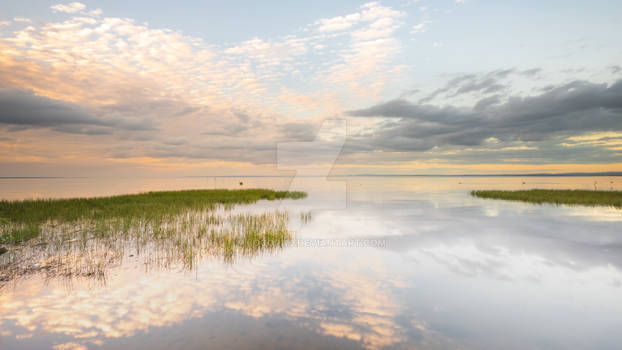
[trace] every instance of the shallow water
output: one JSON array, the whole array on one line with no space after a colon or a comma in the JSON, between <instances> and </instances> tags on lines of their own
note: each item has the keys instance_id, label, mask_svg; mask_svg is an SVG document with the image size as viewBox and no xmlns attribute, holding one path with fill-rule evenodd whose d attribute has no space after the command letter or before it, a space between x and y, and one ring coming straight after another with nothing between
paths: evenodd
<instances>
[{"instance_id":1,"label":"shallow water","mask_svg":"<svg viewBox=\"0 0 622 350\"><path fill-rule=\"evenodd\" d=\"M9 199L105 195L167 189L256 187L307 190L311 196L300 201L262 202L235 210L258 213L275 209L311 213L311 221L303 225L293 214L290 225L297 237L286 248L227 263L216 259L204 259L191 271L182 268L150 269L135 258L109 268L105 281L89 279L49 279L37 274L6 284L0 291L0 349L59 348L136 348L140 349L197 348L304 348L531 349L618 349L622 347L622 229L622 209L538 205L473 198L467 193L474 189L571 188L622 189L622 178L554 177L481 177L459 178L403 177L335 177L328 183L316 178L194 178L172 179L0 179L0 197Z\"/></svg>"}]
</instances>

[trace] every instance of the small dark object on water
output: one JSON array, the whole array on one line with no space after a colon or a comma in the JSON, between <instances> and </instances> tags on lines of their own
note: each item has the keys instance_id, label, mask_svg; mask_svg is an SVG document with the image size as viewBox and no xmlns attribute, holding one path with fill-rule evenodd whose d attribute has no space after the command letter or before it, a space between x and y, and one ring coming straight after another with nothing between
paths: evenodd
<instances>
[{"instance_id":1,"label":"small dark object on water","mask_svg":"<svg viewBox=\"0 0 622 350\"><path fill-rule=\"evenodd\" d=\"M4 247L0 247L0 255L2 255L6 253L7 252L9 251L5 248Z\"/></svg>"}]
</instances>

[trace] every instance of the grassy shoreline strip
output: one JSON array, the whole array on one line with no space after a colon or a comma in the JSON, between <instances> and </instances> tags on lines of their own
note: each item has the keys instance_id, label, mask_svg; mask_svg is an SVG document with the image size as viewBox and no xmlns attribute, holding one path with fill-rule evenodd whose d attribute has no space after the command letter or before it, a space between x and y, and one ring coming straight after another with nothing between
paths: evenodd
<instances>
[{"instance_id":1,"label":"grassy shoreline strip","mask_svg":"<svg viewBox=\"0 0 622 350\"><path fill-rule=\"evenodd\" d=\"M136 220L151 222L161 222L177 215L186 210L210 210L219 205L251 204L259 200L295 199L304 198L307 194L303 192L277 191L265 189L243 189L239 190L193 190L150 192L135 194L104 197L61 199L46 199L15 201L0 200L0 244L19 244L40 235L41 225L49 221L68 222L76 222L82 220L86 220L103 223L111 220L120 221L126 224Z\"/></svg>"},{"instance_id":2,"label":"grassy shoreline strip","mask_svg":"<svg viewBox=\"0 0 622 350\"><path fill-rule=\"evenodd\" d=\"M517 190L513 191L503 190L481 190L471 191L471 195L477 197L482 198L502 200L518 201L541 204L547 203L559 205L563 204L568 205L601 206L611 206L617 208L622 208L622 191L606 191L584 190L563 190L541 189L533 189L531 190Z\"/></svg>"}]
</instances>

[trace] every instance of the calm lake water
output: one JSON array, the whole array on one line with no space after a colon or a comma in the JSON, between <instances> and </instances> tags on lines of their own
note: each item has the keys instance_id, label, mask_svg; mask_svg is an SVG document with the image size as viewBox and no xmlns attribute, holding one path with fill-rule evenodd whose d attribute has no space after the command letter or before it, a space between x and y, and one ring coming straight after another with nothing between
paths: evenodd
<instances>
[{"instance_id":1,"label":"calm lake water","mask_svg":"<svg viewBox=\"0 0 622 350\"><path fill-rule=\"evenodd\" d=\"M290 349L325 348L502 349L622 349L622 210L603 207L594 208L541 205L472 198L470 189L519 189L523 188L622 189L622 177L478 177L460 178L406 177L335 177L328 182L315 178L216 178L140 179L0 179L0 197L9 199L108 195L165 189L253 187L308 190L308 199L258 203L235 210L253 212L280 210L311 213L311 220L304 225L294 214L290 223L296 238L285 248L232 262L206 258L192 272L177 267L148 269L133 258L110 268L105 280L49 278L36 274L6 284L0 290L0 349L158 349L241 348Z\"/></svg>"}]
</instances>

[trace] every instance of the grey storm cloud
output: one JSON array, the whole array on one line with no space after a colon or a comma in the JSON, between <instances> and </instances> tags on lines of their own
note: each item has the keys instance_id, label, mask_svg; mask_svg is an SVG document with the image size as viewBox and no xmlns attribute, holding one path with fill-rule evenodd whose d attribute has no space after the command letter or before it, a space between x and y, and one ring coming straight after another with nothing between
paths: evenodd
<instances>
[{"instance_id":1,"label":"grey storm cloud","mask_svg":"<svg viewBox=\"0 0 622 350\"><path fill-rule=\"evenodd\" d=\"M348 115L356 117L384 117L388 121L372 136L355 137L354 143L359 143L359 148L377 149L423 151L428 150L436 146L452 145L461 146L477 146L490 137L494 137L504 141L543 141L554 135L574 135L591 131L622 131L622 79L611 85L577 81L553 88L535 96L523 97L511 97L502 103L494 96L480 100L473 108L440 107L427 104L417 104L401 99L391 101L364 109L349 111Z\"/></svg>"},{"instance_id":2,"label":"grey storm cloud","mask_svg":"<svg viewBox=\"0 0 622 350\"><path fill-rule=\"evenodd\" d=\"M453 95L458 95L472 92L481 91L485 93L489 93L496 92L505 88L505 86L497 83L497 80L492 78L488 78L481 81L471 81L467 83L462 85Z\"/></svg>"},{"instance_id":3,"label":"grey storm cloud","mask_svg":"<svg viewBox=\"0 0 622 350\"><path fill-rule=\"evenodd\" d=\"M485 93L483 94L496 92L504 89L506 87L499 81L516 71L513 69L506 69L485 73L487 74L478 74L472 73L460 75L448 81L446 85L434 91L425 97L420 99L418 103L427 103L440 95L457 96L463 94L478 92Z\"/></svg>"},{"instance_id":4,"label":"grey storm cloud","mask_svg":"<svg viewBox=\"0 0 622 350\"><path fill-rule=\"evenodd\" d=\"M181 145L157 144L146 150L134 150L137 152L124 152L125 157L134 156L145 156L161 158L182 158L207 160L243 161L257 164L263 164L274 163L276 158L276 144L272 141L260 141L248 142L243 145L239 144L231 144L229 140L212 140L209 143L197 144L190 143ZM118 155L114 155L115 158L123 158Z\"/></svg>"},{"instance_id":5,"label":"grey storm cloud","mask_svg":"<svg viewBox=\"0 0 622 350\"><path fill-rule=\"evenodd\" d=\"M501 102L501 99L499 95L494 95L482 99L477 102L473 108L475 110L479 111L483 110L492 105L497 104Z\"/></svg>"},{"instance_id":6,"label":"grey storm cloud","mask_svg":"<svg viewBox=\"0 0 622 350\"><path fill-rule=\"evenodd\" d=\"M525 70L519 73L525 76L530 77L537 75L543 71L539 68L533 68L535 69L531 69Z\"/></svg>"},{"instance_id":7,"label":"grey storm cloud","mask_svg":"<svg viewBox=\"0 0 622 350\"><path fill-rule=\"evenodd\" d=\"M248 113L246 113L242 111L235 111L234 114L237 118L239 118L241 122L247 123L250 119L251 118Z\"/></svg>"},{"instance_id":8,"label":"grey storm cloud","mask_svg":"<svg viewBox=\"0 0 622 350\"><path fill-rule=\"evenodd\" d=\"M46 127L54 127L62 125L81 124L88 125L109 126L113 125L112 121L103 120L92 116L81 108L72 104L43 97L34 95L31 91L16 89L0 89L0 123L18 125L24 125Z\"/></svg>"},{"instance_id":9,"label":"grey storm cloud","mask_svg":"<svg viewBox=\"0 0 622 350\"><path fill-rule=\"evenodd\" d=\"M218 136L227 137L231 136L240 137L251 135L254 131L268 128L270 123L266 120L269 118L263 118L261 114L253 113L239 109L231 109L222 111L206 108L196 115L209 120L214 121L205 125L208 130L201 133L204 136Z\"/></svg>"},{"instance_id":10,"label":"grey storm cloud","mask_svg":"<svg viewBox=\"0 0 622 350\"><path fill-rule=\"evenodd\" d=\"M110 134L113 128L118 128L133 131L150 130L154 129L152 122L148 120L143 120L112 118L100 118L93 115L80 106L73 104L36 95L30 90L9 88L0 90L0 123L19 129L38 128L49 128L56 131L70 133L78 133L91 135Z\"/></svg>"},{"instance_id":11,"label":"grey storm cloud","mask_svg":"<svg viewBox=\"0 0 622 350\"><path fill-rule=\"evenodd\" d=\"M279 125L279 130L284 138L286 140L305 141L309 141L314 139L316 135L317 131L318 125L308 122L290 122Z\"/></svg>"},{"instance_id":12,"label":"grey storm cloud","mask_svg":"<svg viewBox=\"0 0 622 350\"><path fill-rule=\"evenodd\" d=\"M532 78L541 72L541 68L536 68L524 70L518 70L514 68L509 69L502 69L480 74L476 73L472 73L460 75L448 81L445 85L419 100L419 103L426 103L441 95L445 95L451 97L467 94L476 93L486 95L486 94L497 93L504 90L509 86L502 81L512 75L522 76ZM401 96L408 96L413 94L413 92L405 93Z\"/></svg>"}]
</instances>

